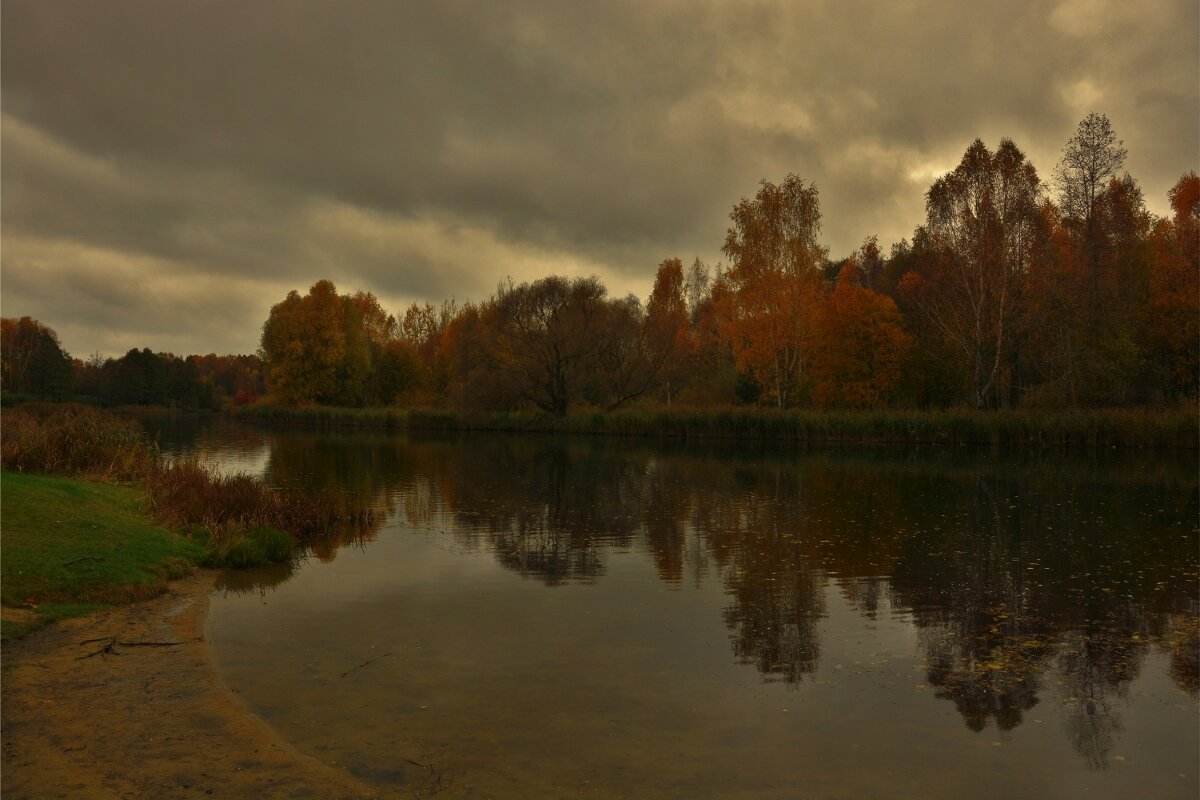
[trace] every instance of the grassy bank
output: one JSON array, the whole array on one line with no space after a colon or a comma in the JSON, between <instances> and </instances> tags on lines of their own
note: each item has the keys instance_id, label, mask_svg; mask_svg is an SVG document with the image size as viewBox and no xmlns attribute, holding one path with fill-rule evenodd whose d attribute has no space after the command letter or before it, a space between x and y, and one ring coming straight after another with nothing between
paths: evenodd
<instances>
[{"instance_id":1,"label":"grassy bank","mask_svg":"<svg viewBox=\"0 0 1200 800\"><path fill-rule=\"evenodd\" d=\"M27 620L3 622L3 637L19 636L50 621L91 611L101 604L136 601L160 594L168 580L184 575L205 557L204 547L150 521L143 512L145 493L139 489L60 477L22 474L6 471L0 474L4 498L0 510L0 547L3 551L0 598L5 606L30 609Z\"/></svg>"},{"instance_id":2,"label":"grassy bank","mask_svg":"<svg viewBox=\"0 0 1200 800\"><path fill-rule=\"evenodd\" d=\"M274 489L251 475L222 475L196 462L166 462L134 422L76 404L6 412L0 421L3 502L0 506L0 544L3 550L1 603L24 611L6 613L5 636L18 635L53 619L88 611L94 604L135 601L159 593L169 579L183 575L195 566L248 567L291 560L312 538L329 534L345 524L364 525L373 522L372 511L347 507L343 500Z\"/></svg>"},{"instance_id":3,"label":"grassy bank","mask_svg":"<svg viewBox=\"0 0 1200 800\"><path fill-rule=\"evenodd\" d=\"M1197 409L1129 409L1070 411L1015 410L980 412L968 410L932 411L908 410L860 411L780 411L764 409L634 410L609 413L581 413L559 418L533 413L461 414L388 408L362 409L262 405L239 407L237 416L245 420L328 427L371 427L395 430L413 430L542 432L596 435L651 436L689 439L731 438L826 443L886 444L894 443L983 445L1014 447L1099 448L1123 447L1173 449L1195 449L1200 443Z\"/></svg>"}]
</instances>

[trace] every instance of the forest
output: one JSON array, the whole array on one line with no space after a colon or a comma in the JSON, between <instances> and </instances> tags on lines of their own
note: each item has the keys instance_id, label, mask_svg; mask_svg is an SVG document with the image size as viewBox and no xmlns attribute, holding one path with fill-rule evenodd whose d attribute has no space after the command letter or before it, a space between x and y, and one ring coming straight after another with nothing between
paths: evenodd
<instances>
[{"instance_id":1,"label":"forest","mask_svg":"<svg viewBox=\"0 0 1200 800\"><path fill-rule=\"evenodd\" d=\"M330 280L317 281L304 296L295 290L269 311L257 355L179 357L134 349L119 359L70 359L51 330L28 318L3 320L0 377L7 392L57 399L78 396L106 405L167 404L204 408L266 400L281 405L396 406L476 412L533 409L559 417L575 410L613 410L640 402L668 408L755 405L780 408L1051 408L1172 406L1195 401L1200 380L1200 176L1189 170L1169 192L1171 215L1161 219L1148 211L1138 182L1123 169L1127 153L1106 116L1091 113L1080 122L1047 182L1011 139L991 150L978 139L966 149L957 167L928 187L925 222L886 252L873 235L846 257L832 259L822 243L818 187L795 175L761 183L756 194L734 204L722 249L727 264L666 258L659 264L649 299L611 297L599 279L550 276L522 284L505 279L491 296L478 302L414 303L398 315L389 314L371 292L340 293Z\"/></svg>"}]
</instances>

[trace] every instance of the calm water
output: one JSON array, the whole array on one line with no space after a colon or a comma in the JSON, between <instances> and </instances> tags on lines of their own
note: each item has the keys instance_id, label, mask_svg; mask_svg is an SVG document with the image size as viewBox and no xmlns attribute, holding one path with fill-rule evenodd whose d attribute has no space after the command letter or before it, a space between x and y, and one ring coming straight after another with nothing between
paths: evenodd
<instances>
[{"instance_id":1,"label":"calm water","mask_svg":"<svg viewBox=\"0 0 1200 800\"><path fill-rule=\"evenodd\" d=\"M228 685L297 747L385 787L451 797L1056 798L1195 798L1198 793L1198 479L1195 454L1066 459L956 451L857 451L499 436L453 438L259 430L212 418L153 422L166 451L189 453L280 485L337 488L382 511L378 528L320 544L297 566L225 576L213 600L209 636Z\"/></svg>"}]
</instances>

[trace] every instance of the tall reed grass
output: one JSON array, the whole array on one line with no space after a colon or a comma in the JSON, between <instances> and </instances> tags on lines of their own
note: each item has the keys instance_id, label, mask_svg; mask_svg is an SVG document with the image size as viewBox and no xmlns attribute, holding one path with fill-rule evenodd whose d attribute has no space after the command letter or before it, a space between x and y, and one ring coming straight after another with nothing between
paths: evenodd
<instances>
[{"instance_id":1,"label":"tall reed grass","mask_svg":"<svg viewBox=\"0 0 1200 800\"><path fill-rule=\"evenodd\" d=\"M81 476L104 481L134 482L141 479L155 468L158 461L157 449L134 421L121 419L87 406L73 404L52 406L28 404L0 414L0 463L5 469L26 472Z\"/></svg>"},{"instance_id":2,"label":"tall reed grass","mask_svg":"<svg viewBox=\"0 0 1200 800\"><path fill-rule=\"evenodd\" d=\"M820 443L981 445L1020 448L1094 449L1114 448L1197 449L1200 445L1200 416L1195 408L1062 411L1030 410L975 411L966 409L942 411L902 410L854 411L779 410L751 408L727 408L692 410L645 408L608 413L582 412L559 418L532 412L462 414L446 411L269 406L260 408L246 407L239 417L249 420L328 427L369 427L413 430L534 432L663 437L687 439L745 439Z\"/></svg>"}]
</instances>

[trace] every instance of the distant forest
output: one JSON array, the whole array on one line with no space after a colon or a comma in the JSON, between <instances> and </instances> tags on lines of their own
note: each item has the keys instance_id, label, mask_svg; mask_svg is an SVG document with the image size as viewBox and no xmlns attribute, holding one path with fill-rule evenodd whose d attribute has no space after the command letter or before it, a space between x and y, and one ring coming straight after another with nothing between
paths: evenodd
<instances>
[{"instance_id":1,"label":"distant forest","mask_svg":"<svg viewBox=\"0 0 1200 800\"><path fill-rule=\"evenodd\" d=\"M1123 169L1126 152L1103 114L1082 119L1047 183L1013 142L1005 138L993 152L976 139L953 171L935 181L926 194L926 220L886 253L873 235L846 258L832 259L819 241L821 218L817 188L792 174L734 205L723 247L728 264L662 260L649 298L610 298L599 279L552 276L524 284L503 281L492 296L478 303L414 304L395 317L369 291L340 295L330 280L318 281L304 296L295 290L269 311L257 355L185 357L134 350L119 359L70 359L52 331L29 318L3 320L0 377L6 392L53 399L80 397L105 405L172 404L202 409L267 400L287 405L399 406L479 411L534 409L560 416L576 409L611 410L637 402L695 407L753 404L778 407L1063 408L1173 405L1196 400L1200 378L1200 176L1187 171L1168 193L1173 215L1161 219L1147 211L1139 184Z\"/></svg>"}]
</instances>

